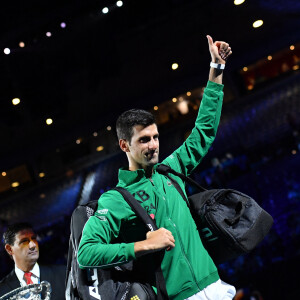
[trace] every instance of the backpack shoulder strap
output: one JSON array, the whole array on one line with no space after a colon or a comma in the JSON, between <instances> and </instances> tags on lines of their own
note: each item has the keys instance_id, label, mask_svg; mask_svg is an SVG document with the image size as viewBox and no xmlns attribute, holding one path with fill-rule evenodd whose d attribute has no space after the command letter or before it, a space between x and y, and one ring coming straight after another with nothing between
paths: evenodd
<instances>
[{"instance_id":1,"label":"backpack shoulder strap","mask_svg":"<svg viewBox=\"0 0 300 300\"><path fill-rule=\"evenodd\" d=\"M208 189L206 189L200 185L195 181L191 178L185 175L174 170L170 167L168 165L160 164L156 169L156 171L168 177L169 178L171 178L169 174L170 173L179 177L183 180L196 187L200 190L202 191L206 191ZM174 178L173 180L175 181Z\"/></svg>"},{"instance_id":2,"label":"backpack shoulder strap","mask_svg":"<svg viewBox=\"0 0 300 300\"><path fill-rule=\"evenodd\" d=\"M136 214L144 223L148 230L153 231L158 229L156 224L154 220L150 217L146 211L132 195L125 189L121 187L115 187L114 189L118 191L120 193ZM158 300L167 300L169 299L166 288L165 280L160 266L161 262L161 255L160 256L158 252L157 255L154 255L155 259L156 259L160 260L159 262L159 266L156 270L155 272L157 291Z\"/></svg>"},{"instance_id":3,"label":"backpack shoulder strap","mask_svg":"<svg viewBox=\"0 0 300 300\"><path fill-rule=\"evenodd\" d=\"M150 217L146 211L139 203L125 188L119 187L115 187L114 189L118 191L123 197L130 206L132 209L140 219L144 222L147 227L148 230L153 231L158 229L156 224L154 220Z\"/></svg>"}]
</instances>

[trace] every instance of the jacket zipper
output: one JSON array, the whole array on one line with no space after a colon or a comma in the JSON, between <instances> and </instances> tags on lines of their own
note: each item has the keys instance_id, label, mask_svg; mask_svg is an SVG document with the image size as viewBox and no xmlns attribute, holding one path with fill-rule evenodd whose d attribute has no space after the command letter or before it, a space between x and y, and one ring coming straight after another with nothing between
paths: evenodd
<instances>
[{"instance_id":1,"label":"jacket zipper","mask_svg":"<svg viewBox=\"0 0 300 300\"><path fill-rule=\"evenodd\" d=\"M177 229L176 225L170 217L167 201L166 200L164 196L163 199L165 202L167 210L168 218L169 220L172 224L175 229L176 232L180 243L181 251L184 257L189 268L193 278L197 286L199 291L201 290L196 279L194 272L190 263L184 251L182 240L179 231Z\"/></svg>"},{"instance_id":2,"label":"jacket zipper","mask_svg":"<svg viewBox=\"0 0 300 300\"><path fill-rule=\"evenodd\" d=\"M168 205L166 200L164 196L163 195L163 199L165 203L168 216L168 218L171 223L175 229L176 232L180 243L181 251L183 255L190 270L190 272L197 287L200 292L201 290L199 286L195 275L191 265L184 251L183 244L179 231L177 229L176 225L170 217L170 215ZM149 178L149 180L155 188L155 186L152 178Z\"/></svg>"}]
</instances>

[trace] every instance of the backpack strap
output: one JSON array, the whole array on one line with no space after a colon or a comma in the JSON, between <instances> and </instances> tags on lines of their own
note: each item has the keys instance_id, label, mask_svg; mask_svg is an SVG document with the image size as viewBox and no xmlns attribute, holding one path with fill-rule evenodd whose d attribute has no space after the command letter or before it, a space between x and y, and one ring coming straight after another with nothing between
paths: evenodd
<instances>
[{"instance_id":1,"label":"backpack strap","mask_svg":"<svg viewBox=\"0 0 300 300\"><path fill-rule=\"evenodd\" d=\"M158 229L158 228L154 220L150 217L146 211L132 195L125 189L121 187L115 187L114 189L120 193L136 214L146 225L146 226L150 231L154 231ZM160 266L161 264L162 256L160 255L154 255L155 259L159 259L158 263L159 267L157 268L155 272L157 291L158 300L167 300L169 299L166 288L165 280Z\"/></svg>"},{"instance_id":2,"label":"backpack strap","mask_svg":"<svg viewBox=\"0 0 300 300\"><path fill-rule=\"evenodd\" d=\"M170 167L168 165L160 164L156 169L156 171L168 177L168 178L173 181L171 182L176 181L170 177L169 174L170 173L179 177L184 181L185 181L196 187L201 191L207 191L207 189L206 189L197 183L196 181L189 177L185 175L174 170Z\"/></svg>"}]
</instances>

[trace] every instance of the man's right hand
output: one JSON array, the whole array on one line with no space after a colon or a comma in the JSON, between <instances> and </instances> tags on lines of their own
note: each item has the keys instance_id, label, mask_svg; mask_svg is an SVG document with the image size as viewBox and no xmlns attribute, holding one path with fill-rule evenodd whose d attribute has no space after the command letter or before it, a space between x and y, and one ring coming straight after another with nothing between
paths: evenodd
<instances>
[{"instance_id":1,"label":"man's right hand","mask_svg":"<svg viewBox=\"0 0 300 300\"><path fill-rule=\"evenodd\" d=\"M134 250L137 257L142 255L145 254L158 251L162 249L170 250L175 247L175 240L171 232L165 228L161 228L155 231L149 231L146 236L146 240L134 243Z\"/></svg>"}]
</instances>

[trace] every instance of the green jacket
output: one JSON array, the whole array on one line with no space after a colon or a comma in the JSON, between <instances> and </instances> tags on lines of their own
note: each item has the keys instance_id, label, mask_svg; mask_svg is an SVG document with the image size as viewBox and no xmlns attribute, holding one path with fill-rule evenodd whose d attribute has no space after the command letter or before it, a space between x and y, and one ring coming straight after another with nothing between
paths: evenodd
<instances>
[{"instance_id":1,"label":"green jacket","mask_svg":"<svg viewBox=\"0 0 300 300\"><path fill-rule=\"evenodd\" d=\"M182 300L198 292L219 279L217 269L201 242L195 223L185 202L168 178L156 172L156 165L151 178L146 178L144 170L130 171L123 169L119 169L119 181L118 186L125 187L141 204L156 221L158 228L163 227L171 231L175 239L175 248L165 253L161 266L166 282L167 289L170 299ZM97 267L102 268L119 265L135 259L134 242L145 239L145 230L129 206L117 191L112 190L105 193L100 197L97 212L89 219L84 228L78 252L78 260L80 268ZM223 86L209 81L205 90L194 129L185 142L167 158L163 162L179 172L189 175L200 162L207 152L215 137L220 118L223 95ZM123 243L111 244L111 242L121 235ZM185 184L177 177L174 177L183 188Z\"/></svg>"}]
</instances>

